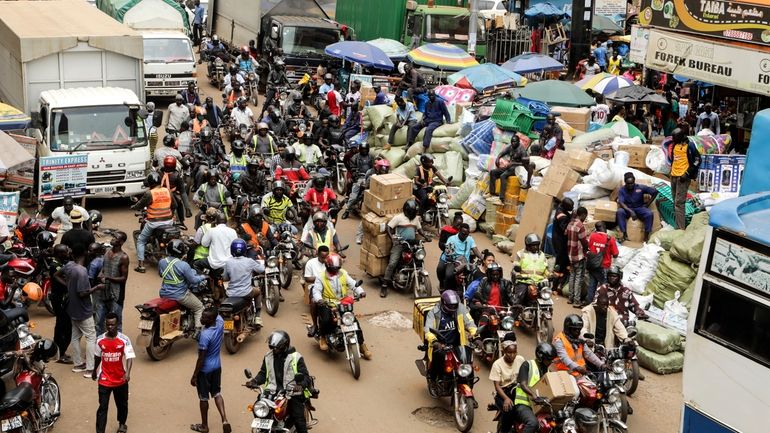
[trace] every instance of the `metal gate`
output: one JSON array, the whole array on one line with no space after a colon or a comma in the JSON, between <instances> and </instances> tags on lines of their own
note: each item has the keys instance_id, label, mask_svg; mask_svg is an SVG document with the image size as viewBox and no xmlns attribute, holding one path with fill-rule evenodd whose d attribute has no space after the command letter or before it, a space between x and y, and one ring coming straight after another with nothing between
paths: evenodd
<instances>
[{"instance_id":1,"label":"metal gate","mask_svg":"<svg viewBox=\"0 0 770 433\"><path fill-rule=\"evenodd\" d=\"M526 52L530 51L531 43L532 30L525 27L521 27L515 30L499 29L491 31L487 36L487 61L491 63L502 64L511 58Z\"/></svg>"}]
</instances>

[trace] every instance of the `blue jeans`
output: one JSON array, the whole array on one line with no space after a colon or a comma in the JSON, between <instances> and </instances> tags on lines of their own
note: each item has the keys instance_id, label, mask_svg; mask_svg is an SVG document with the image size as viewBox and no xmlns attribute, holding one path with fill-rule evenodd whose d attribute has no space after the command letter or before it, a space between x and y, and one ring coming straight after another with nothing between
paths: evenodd
<instances>
[{"instance_id":1,"label":"blue jeans","mask_svg":"<svg viewBox=\"0 0 770 433\"><path fill-rule=\"evenodd\" d=\"M588 269L589 279L588 292L586 301L593 304L595 295L596 288L606 282L606 269L602 268L597 269Z\"/></svg>"},{"instance_id":2,"label":"blue jeans","mask_svg":"<svg viewBox=\"0 0 770 433\"><path fill-rule=\"evenodd\" d=\"M146 245L149 240L153 230L160 227L170 226L174 223L171 219L167 221L147 221L144 226L138 237L136 248L137 256L138 261L143 262L145 257L145 249Z\"/></svg>"},{"instance_id":3,"label":"blue jeans","mask_svg":"<svg viewBox=\"0 0 770 433\"><path fill-rule=\"evenodd\" d=\"M106 300L100 295L94 294L92 298L95 318L95 327L97 336L101 335L106 331L105 322L107 313L112 312L118 315L118 330L122 332L122 306L114 300Z\"/></svg>"}]
</instances>

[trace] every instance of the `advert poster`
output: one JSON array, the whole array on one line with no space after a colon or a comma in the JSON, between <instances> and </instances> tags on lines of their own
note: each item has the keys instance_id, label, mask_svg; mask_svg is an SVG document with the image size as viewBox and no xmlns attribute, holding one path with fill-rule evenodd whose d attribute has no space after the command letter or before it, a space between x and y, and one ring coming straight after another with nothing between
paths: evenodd
<instances>
[{"instance_id":1,"label":"advert poster","mask_svg":"<svg viewBox=\"0 0 770 433\"><path fill-rule=\"evenodd\" d=\"M689 32L738 41L755 43L770 46L770 2L759 0L746 0L739 2L719 0L642 0L642 5L639 17L640 25L649 25L663 29Z\"/></svg>"},{"instance_id":2,"label":"advert poster","mask_svg":"<svg viewBox=\"0 0 770 433\"><path fill-rule=\"evenodd\" d=\"M87 170L88 166L88 155L66 155L64 156L49 156L40 158L39 185L39 198L46 200L57 199L69 195L75 197L86 195Z\"/></svg>"},{"instance_id":3,"label":"advert poster","mask_svg":"<svg viewBox=\"0 0 770 433\"><path fill-rule=\"evenodd\" d=\"M627 0L595 0L593 10L595 15L600 15L608 17L612 19L618 18L625 19L627 12Z\"/></svg>"},{"instance_id":4,"label":"advert poster","mask_svg":"<svg viewBox=\"0 0 770 433\"><path fill-rule=\"evenodd\" d=\"M0 214L6 218L6 222L9 228L15 226L19 209L20 196L20 192L16 191L17 192L0 192Z\"/></svg>"}]
</instances>

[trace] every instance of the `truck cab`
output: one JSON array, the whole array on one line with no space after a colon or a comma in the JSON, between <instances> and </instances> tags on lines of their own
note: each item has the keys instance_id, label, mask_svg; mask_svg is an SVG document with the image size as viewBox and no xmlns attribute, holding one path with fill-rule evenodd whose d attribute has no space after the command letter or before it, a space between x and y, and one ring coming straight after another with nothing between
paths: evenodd
<instances>
[{"instance_id":1,"label":"truck cab","mask_svg":"<svg viewBox=\"0 0 770 433\"><path fill-rule=\"evenodd\" d=\"M141 30L144 49L144 70L145 92L147 97L172 97L186 88L189 82L195 82L197 73L192 44L186 34L178 31L159 31Z\"/></svg>"},{"instance_id":2,"label":"truck cab","mask_svg":"<svg viewBox=\"0 0 770 433\"><path fill-rule=\"evenodd\" d=\"M88 172L86 181L87 197L133 196L143 192L143 181L150 168L150 151L144 122L138 111L143 106L136 94L130 90L112 87L88 88L71 88L45 91L40 94L38 109L32 113L33 125L39 142L37 152L39 157L52 156L87 155ZM43 186L45 179L39 179L39 191L46 190Z\"/></svg>"},{"instance_id":3,"label":"truck cab","mask_svg":"<svg viewBox=\"0 0 770 433\"><path fill-rule=\"evenodd\" d=\"M402 38L406 46L416 47L428 43L448 43L466 50L469 38L470 11L466 8L447 6L431 6L420 5L411 10L407 8L406 21ZM486 55L486 36L485 25L481 16L478 17L476 55L478 59Z\"/></svg>"}]
</instances>

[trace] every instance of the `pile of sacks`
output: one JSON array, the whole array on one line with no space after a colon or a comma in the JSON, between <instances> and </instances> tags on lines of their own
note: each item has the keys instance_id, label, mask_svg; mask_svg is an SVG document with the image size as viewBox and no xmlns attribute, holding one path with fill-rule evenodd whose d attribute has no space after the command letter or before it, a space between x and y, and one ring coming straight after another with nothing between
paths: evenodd
<instances>
[{"instance_id":1,"label":"pile of sacks","mask_svg":"<svg viewBox=\"0 0 770 433\"><path fill-rule=\"evenodd\" d=\"M680 334L676 331L648 322L637 322L638 333L637 338L639 345L637 349L637 355L640 366L659 374L669 374L682 371L684 360L684 341Z\"/></svg>"}]
</instances>

